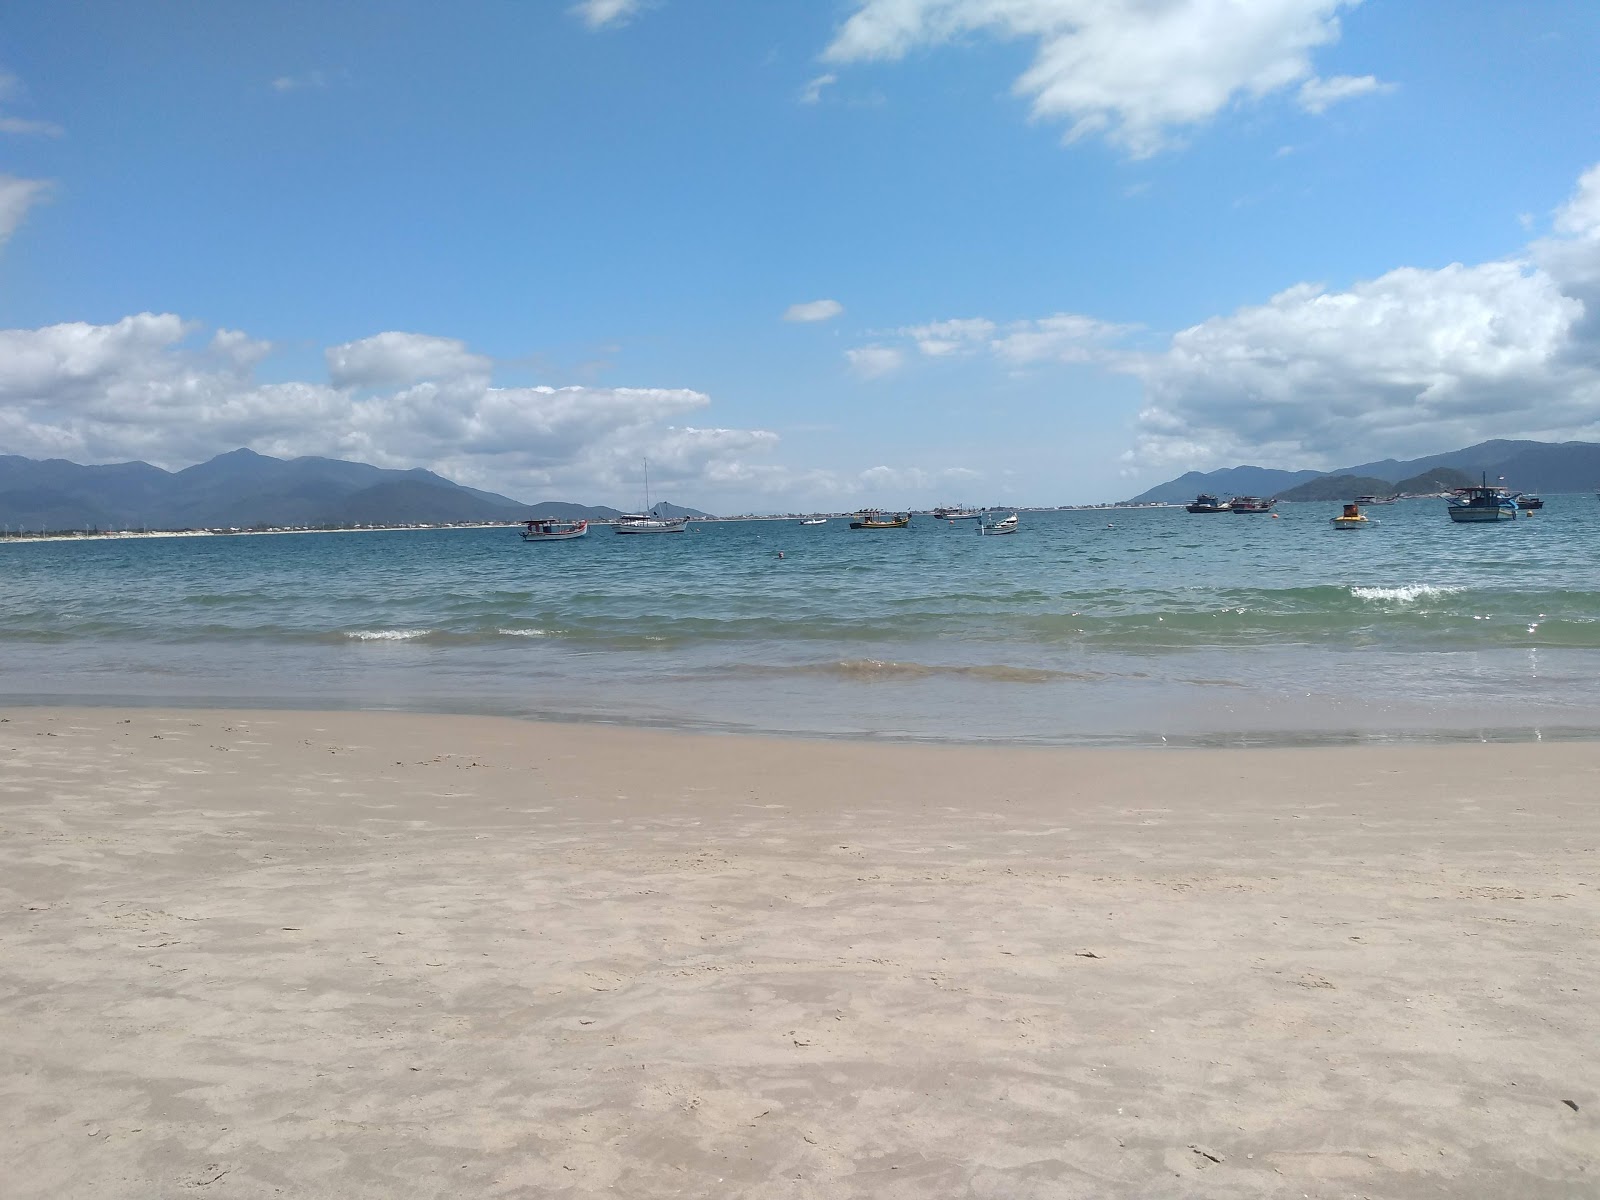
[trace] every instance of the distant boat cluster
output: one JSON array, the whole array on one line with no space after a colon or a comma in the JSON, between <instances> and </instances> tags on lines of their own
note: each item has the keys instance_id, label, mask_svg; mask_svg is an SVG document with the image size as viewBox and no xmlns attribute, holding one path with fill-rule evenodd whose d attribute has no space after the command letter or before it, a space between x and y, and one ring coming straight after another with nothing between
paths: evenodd
<instances>
[{"instance_id":1,"label":"distant boat cluster","mask_svg":"<svg viewBox=\"0 0 1600 1200\"><path fill-rule=\"evenodd\" d=\"M1535 494L1514 492L1502 486L1488 484L1485 477L1480 484L1454 489L1449 495L1447 510L1450 520L1459 523L1482 523L1516 519L1520 513L1529 514L1543 508L1544 500ZM1223 502L1215 495L1201 492L1185 509L1190 514L1214 514L1228 512L1239 514L1271 513L1278 499L1237 495ZM1341 514L1331 519L1335 529L1357 529L1371 523L1362 511L1365 506L1393 504L1401 497L1396 496L1382 497L1365 493L1346 503Z\"/></svg>"},{"instance_id":2,"label":"distant boat cluster","mask_svg":"<svg viewBox=\"0 0 1600 1200\"><path fill-rule=\"evenodd\" d=\"M1020 526L1019 514L1014 511L1003 516L983 510L939 508L927 514L932 519L951 524L958 520L974 520L976 532L984 536L1001 536L1016 533ZM591 524L588 520L567 521L549 518L524 521L521 539L525 542L548 542L573 540L587 535ZM644 513L626 515L613 524L615 533L624 534L684 532L691 518L669 518ZM850 530L892 530L909 528L914 514L910 511L888 513L878 509L862 509L851 515ZM823 526L830 522L826 515L800 518L796 523L802 526Z\"/></svg>"}]
</instances>

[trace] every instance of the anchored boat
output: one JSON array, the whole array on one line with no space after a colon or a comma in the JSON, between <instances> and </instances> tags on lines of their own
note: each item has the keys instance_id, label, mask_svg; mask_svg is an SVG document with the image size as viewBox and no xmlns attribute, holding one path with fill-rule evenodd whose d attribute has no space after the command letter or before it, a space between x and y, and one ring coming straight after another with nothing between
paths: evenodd
<instances>
[{"instance_id":1,"label":"anchored boat","mask_svg":"<svg viewBox=\"0 0 1600 1200\"><path fill-rule=\"evenodd\" d=\"M1360 512L1359 502L1352 502L1344 505L1342 514L1331 519L1334 529L1359 529L1370 523L1369 518Z\"/></svg>"},{"instance_id":2,"label":"anchored boat","mask_svg":"<svg viewBox=\"0 0 1600 1200\"><path fill-rule=\"evenodd\" d=\"M1448 511L1451 521L1459 523L1480 523L1515 520L1518 514L1516 502L1503 487L1487 485L1485 480L1481 485L1458 489L1448 504Z\"/></svg>"},{"instance_id":3,"label":"anchored boat","mask_svg":"<svg viewBox=\"0 0 1600 1200\"><path fill-rule=\"evenodd\" d=\"M586 536L589 526L588 520L568 521L549 519L533 519L523 522L525 527L520 536L524 542L539 542L569 540Z\"/></svg>"},{"instance_id":4,"label":"anchored boat","mask_svg":"<svg viewBox=\"0 0 1600 1200\"><path fill-rule=\"evenodd\" d=\"M689 517L667 517L659 515L651 509L648 473L648 460L643 461L645 512L623 515L616 523L615 532L619 534L649 534L682 533L688 525Z\"/></svg>"},{"instance_id":5,"label":"anchored boat","mask_svg":"<svg viewBox=\"0 0 1600 1200\"><path fill-rule=\"evenodd\" d=\"M879 510L860 510L849 524L849 529L895 529L907 527L910 523L910 513L904 513L888 517Z\"/></svg>"},{"instance_id":6,"label":"anchored boat","mask_svg":"<svg viewBox=\"0 0 1600 1200\"><path fill-rule=\"evenodd\" d=\"M1235 496L1229 502L1229 510L1236 514L1253 514L1270 513L1276 502L1275 498L1265 499L1253 496Z\"/></svg>"},{"instance_id":7,"label":"anchored boat","mask_svg":"<svg viewBox=\"0 0 1600 1200\"><path fill-rule=\"evenodd\" d=\"M1230 505L1224 502L1220 502L1216 496L1208 494L1199 494L1194 501L1185 507L1186 511L1193 514L1210 514L1226 512L1230 511Z\"/></svg>"},{"instance_id":8,"label":"anchored boat","mask_svg":"<svg viewBox=\"0 0 1600 1200\"><path fill-rule=\"evenodd\" d=\"M1019 527L1018 514L1013 513L1002 519L989 522L980 522L977 528L980 535L989 536L995 536L1016 533Z\"/></svg>"}]
</instances>

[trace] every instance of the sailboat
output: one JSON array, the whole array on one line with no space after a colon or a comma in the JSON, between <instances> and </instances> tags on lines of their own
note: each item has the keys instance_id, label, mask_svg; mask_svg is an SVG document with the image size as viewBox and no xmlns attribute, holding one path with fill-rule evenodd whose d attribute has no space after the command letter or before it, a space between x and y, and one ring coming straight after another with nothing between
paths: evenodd
<instances>
[{"instance_id":1,"label":"sailboat","mask_svg":"<svg viewBox=\"0 0 1600 1200\"><path fill-rule=\"evenodd\" d=\"M615 532L619 534L652 534L685 532L689 517L669 518L654 514L651 508L648 475L648 459L643 461L645 506L643 512L623 515L615 526Z\"/></svg>"}]
</instances>

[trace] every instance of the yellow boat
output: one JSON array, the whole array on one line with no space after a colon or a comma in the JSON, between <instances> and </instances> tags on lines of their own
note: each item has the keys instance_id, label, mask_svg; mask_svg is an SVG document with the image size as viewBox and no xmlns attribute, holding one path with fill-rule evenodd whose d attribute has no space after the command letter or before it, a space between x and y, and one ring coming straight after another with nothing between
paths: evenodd
<instances>
[{"instance_id":1,"label":"yellow boat","mask_svg":"<svg viewBox=\"0 0 1600 1200\"><path fill-rule=\"evenodd\" d=\"M878 510L863 510L856 514L857 519L850 521L849 529L894 529L908 527L911 518L909 513L904 513L897 516L886 517Z\"/></svg>"},{"instance_id":2,"label":"yellow boat","mask_svg":"<svg viewBox=\"0 0 1600 1200\"><path fill-rule=\"evenodd\" d=\"M1357 503L1349 503L1344 506L1342 515L1332 518L1332 525L1338 529L1359 529L1370 521L1360 510Z\"/></svg>"}]
</instances>

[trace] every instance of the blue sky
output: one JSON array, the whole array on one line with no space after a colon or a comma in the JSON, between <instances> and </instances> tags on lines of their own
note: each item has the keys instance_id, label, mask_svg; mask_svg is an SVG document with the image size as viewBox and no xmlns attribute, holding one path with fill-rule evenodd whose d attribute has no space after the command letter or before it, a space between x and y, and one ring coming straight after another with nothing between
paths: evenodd
<instances>
[{"instance_id":1,"label":"blue sky","mask_svg":"<svg viewBox=\"0 0 1600 1200\"><path fill-rule=\"evenodd\" d=\"M0 52L0 452L181 466L235 446L421 466L522 498L632 504L645 455L659 495L721 512L968 502L1048 504L1118 499L1184 470L1252 462L1311 468L1443 450L1488 436L1600 437L1600 5L1296 0L846 0L783 4L671 0L507 4L57 3L9 8Z\"/></svg>"}]
</instances>

